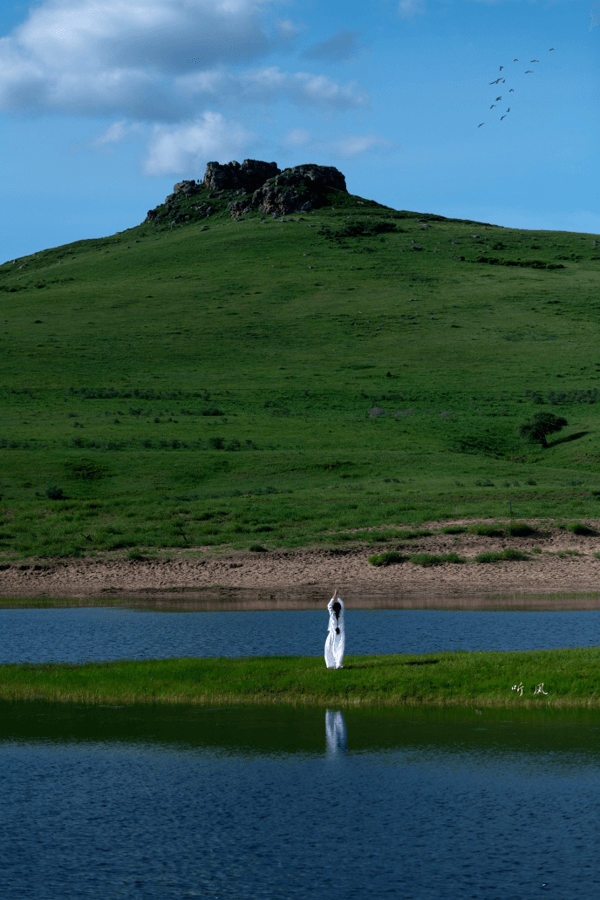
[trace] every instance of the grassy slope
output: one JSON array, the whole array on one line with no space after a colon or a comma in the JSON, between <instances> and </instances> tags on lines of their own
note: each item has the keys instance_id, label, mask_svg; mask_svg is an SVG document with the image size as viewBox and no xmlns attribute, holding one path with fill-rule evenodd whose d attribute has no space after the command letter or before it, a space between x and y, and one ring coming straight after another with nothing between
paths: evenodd
<instances>
[{"instance_id":1,"label":"grassy slope","mask_svg":"<svg viewBox=\"0 0 600 900\"><path fill-rule=\"evenodd\" d=\"M443 517L505 515L509 496L519 517L599 515L600 461L596 433L598 413L599 371L600 258L593 236L550 232L526 232L389 209L333 191L332 207L277 222L252 213L241 223L229 219L224 198L210 200L215 215L198 221L192 209L201 197L180 201L192 217L183 227L145 224L105 239L83 241L0 266L0 559L102 552L131 547L248 546L258 541L266 547L307 545L335 531ZM544 408L566 417L570 425L544 450L521 443L517 425ZM396 232L334 239L349 217L371 224L383 220L396 225ZM510 265L477 263L484 251ZM61 487L66 500L47 499L46 488ZM117 392L111 399L93 397L106 387ZM565 267L535 269L531 262ZM374 406L390 415L369 416Z\"/></svg>"},{"instance_id":2,"label":"grassy slope","mask_svg":"<svg viewBox=\"0 0 600 900\"><path fill-rule=\"evenodd\" d=\"M359 704L397 706L401 705L558 706L600 706L599 676L600 658L597 647L546 651L510 652L450 653L361 657L345 657L343 670L327 670L319 657L268 657L244 659L175 659L82 664L0 665L0 700L44 699L50 701L96 703L268 703L272 702L347 705ZM522 696L511 687L523 682ZM541 682L546 695L533 693Z\"/></svg>"}]
</instances>

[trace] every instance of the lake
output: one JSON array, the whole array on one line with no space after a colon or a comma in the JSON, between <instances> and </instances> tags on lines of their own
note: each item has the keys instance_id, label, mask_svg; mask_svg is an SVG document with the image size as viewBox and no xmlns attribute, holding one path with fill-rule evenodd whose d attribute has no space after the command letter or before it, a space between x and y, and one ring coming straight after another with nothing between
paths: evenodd
<instances>
[{"instance_id":1,"label":"lake","mask_svg":"<svg viewBox=\"0 0 600 900\"><path fill-rule=\"evenodd\" d=\"M244 900L338 896L353 900L390 897L408 900L530 900L547 896L564 900L598 897L600 889L598 854L598 794L600 787L600 711L444 710L330 710L276 707L228 708L80 708L34 703L0 703L0 894L4 900L56 900L98 898L232 898Z\"/></svg>"},{"instance_id":2,"label":"lake","mask_svg":"<svg viewBox=\"0 0 600 900\"><path fill-rule=\"evenodd\" d=\"M301 610L214 612L161 612L136 609L95 607L62 609L0 609L0 663L32 662L71 662L145 658L278 655L322 655L328 620L327 610ZM358 655L492 650L505 651L595 646L600 645L600 610L533 612L379 609L346 609L346 653Z\"/></svg>"}]
</instances>

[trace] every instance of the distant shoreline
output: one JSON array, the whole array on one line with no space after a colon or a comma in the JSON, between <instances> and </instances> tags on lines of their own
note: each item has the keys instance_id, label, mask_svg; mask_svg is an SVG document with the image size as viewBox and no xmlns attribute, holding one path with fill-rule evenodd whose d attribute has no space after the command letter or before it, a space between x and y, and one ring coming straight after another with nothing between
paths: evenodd
<instances>
[{"instance_id":1,"label":"distant shoreline","mask_svg":"<svg viewBox=\"0 0 600 900\"><path fill-rule=\"evenodd\" d=\"M336 584L349 608L383 606L406 608L538 608L543 609L600 608L600 571L598 521L593 520L590 534L578 534L551 524L532 519L525 522L538 529L532 535L519 537L470 533L471 520L424 523L420 530L432 533L409 539L401 539L401 528L395 542L387 535L386 542L345 548L324 546L264 552L252 552L221 548L171 549L145 555L142 549L139 559L125 559L122 552L77 558L17 560L0 567L0 605L39 604L107 603L194 604L199 608L262 608L310 608L327 602ZM389 549L400 549L404 555L446 555L452 551L468 562L421 565L408 562L384 566L370 565L368 557ZM482 553L502 553L511 547L525 558L483 563L473 559ZM465 526L460 534L444 533L443 528Z\"/></svg>"}]
</instances>

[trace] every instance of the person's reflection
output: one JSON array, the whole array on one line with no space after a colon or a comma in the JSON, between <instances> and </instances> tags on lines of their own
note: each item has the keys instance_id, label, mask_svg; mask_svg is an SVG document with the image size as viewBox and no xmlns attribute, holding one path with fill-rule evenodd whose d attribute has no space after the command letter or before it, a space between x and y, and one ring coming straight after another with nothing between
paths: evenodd
<instances>
[{"instance_id":1,"label":"person's reflection","mask_svg":"<svg viewBox=\"0 0 600 900\"><path fill-rule=\"evenodd\" d=\"M327 709L325 718L326 732L327 752L331 755L340 755L345 753L347 748L347 736L345 720L341 711L335 711Z\"/></svg>"}]
</instances>

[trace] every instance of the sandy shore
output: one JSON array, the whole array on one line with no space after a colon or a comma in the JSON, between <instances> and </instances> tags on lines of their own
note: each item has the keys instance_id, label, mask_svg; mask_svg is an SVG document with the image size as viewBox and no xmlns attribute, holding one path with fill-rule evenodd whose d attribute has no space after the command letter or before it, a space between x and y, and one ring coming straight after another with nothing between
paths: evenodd
<instances>
[{"instance_id":1,"label":"sandy shore","mask_svg":"<svg viewBox=\"0 0 600 900\"><path fill-rule=\"evenodd\" d=\"M546 530L546 536L504 539L465 534L457 536L438 534L405 543L406 553L444 553L455 551L468 559L483 551L499 551L507 547L523 550L539 547L543 553L532 554L529 561L423 567L409 563L376 568L367 562L374 549L352 551L317 549L260 553L244 553L204 548L191 552L171 551L167 557L132 562L116 556L65 561L35 560L3 565L0 569L0 598L141 599L210 603L216 600L256 607L323 603L336 585L349 605L452 606L488 607L497 603L489 594L542 594L600 592L600 560L593 556L600 548L600 536L578 536L545 523L528 522ZM600 608L600 599L578 599L576 608ZM435 522L422 527L438 529L449 523ZM600 532L600 519L585 522ZM565 550L577 551L577 556L555 556Z\"/></svg>"}]
</instances>

